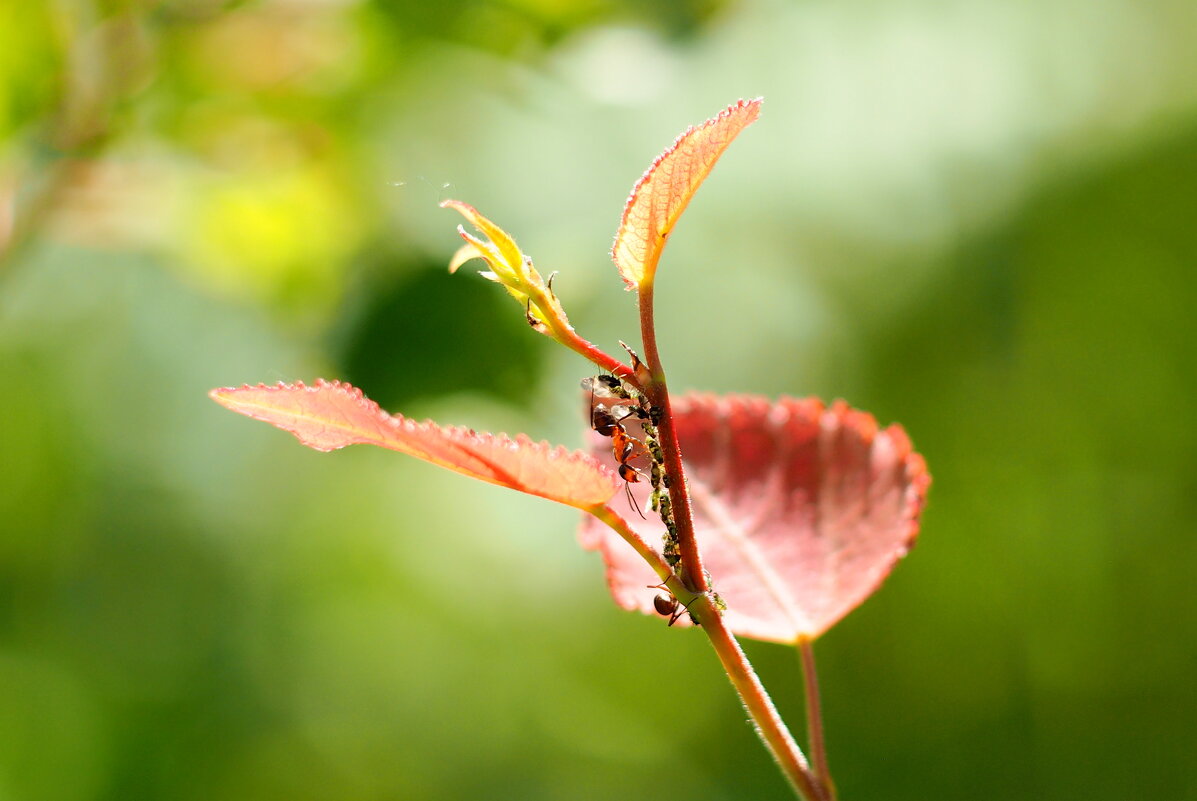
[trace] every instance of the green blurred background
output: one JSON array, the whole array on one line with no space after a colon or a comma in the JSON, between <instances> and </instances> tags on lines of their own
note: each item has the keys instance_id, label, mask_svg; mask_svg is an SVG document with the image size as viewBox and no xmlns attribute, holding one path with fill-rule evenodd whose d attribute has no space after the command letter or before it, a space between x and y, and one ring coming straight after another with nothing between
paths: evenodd
<instances>
[{"instance_id":1,"label":"green blurred background","mask_svg":"<svg viewBox=\"0 0 1197 801\"><path fill-rule=\"evenodd\" d=\"M822 0L506 2L11 0L0 5L0 801L788 798L701 634L617 611L606 596L599 559L575 546L575 513L371 448L318 455L270 427L228 414L204 396L214 386L333 377L353 381L392 411L580 445L582 361L530 332L506 294L470 273L446 275L459 218L436 203L460 197L514 233L555 286L577 328L607 350L637 335L635 311L606 254L630 185L677 133L740 97L766 96L763 116L731 148L677 230L658 280L659 334L674 388L838 397L906 427L936 476L919 546L877 595L818 643L831 759L843 799L1197 799L1197 124L1197 19L1192 0ZM797 657L784 647L748 645L791 726L802 729Z\"/></svg>"}]
</instances>

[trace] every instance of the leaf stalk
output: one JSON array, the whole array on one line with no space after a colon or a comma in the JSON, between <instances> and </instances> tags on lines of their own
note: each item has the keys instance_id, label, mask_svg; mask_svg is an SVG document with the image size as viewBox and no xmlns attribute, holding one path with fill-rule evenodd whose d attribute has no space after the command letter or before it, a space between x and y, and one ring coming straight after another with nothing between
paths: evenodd
<instances>
[{"instance_id":1,"label":"leaf stalk","mask_svg":"<svg viewBox=\"0 0 1197 801\"><path fill-rule=\"evenodd\" d=\"M831 777L828 764L818 680L813 650L813 639L804 637L797 644L802 666L808 738L814 774L824 789L827 801L836 801L837 796L836 789Z\"/></svg>"},{"instance_id":2,"label":"leaf stalk","mask_svg":"<svg viewBox=\"0 0 1197 801\"><path fill-rule=\"evenodd\" d=\"M760 737L796 794L805 801L832 801L823 784L812 771L809 763L785 724L742 649L724 624L721 614L709 593L701 596L690 608L706 633L729 678L751 718Z\"/></svg>"}]
</instances>

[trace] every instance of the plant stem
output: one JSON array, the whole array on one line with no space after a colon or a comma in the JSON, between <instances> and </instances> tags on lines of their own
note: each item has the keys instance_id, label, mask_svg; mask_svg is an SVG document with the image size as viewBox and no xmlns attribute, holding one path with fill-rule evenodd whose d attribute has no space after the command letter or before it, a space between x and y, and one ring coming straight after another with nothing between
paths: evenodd
<instances>
[{"instance_id":1,"label":"plant stem","mask_svg":"<svg viewBox=\"0 0 1197 801\"><path fill-rule=\"evenodd\" d=\"M657 550L648 545L639 534L635 532L625 519L607 505L586 510L622 536L650 566L679 603L689 608L700 596L692 592L675 573Z\"/></svg>"},{"instance_id":2,"label":"plant stem","mask_svg":"<svg viewBox=\"0 0 1197 801\"><path fill-rule=\"evenodd\" d=\"M639 379L629 367L600 349L578 334L562 313L558 315L544 312L544 322L548 329L545 333L603 369L639 387ZM528 285L523 287L531 301L542 311L553 308L554 300L547 288L536 285Z\"/></svg>"},{"instance_id":3,"label":"plant stem","mask_svg":"<svg viewBox=\"0 0 1197 801\"><path fill-rule=\"evenodd\" d=\"M725 626L720 612L708 595L702 595L690 608L708 636L729 678L754 722L758 733L797 795L807 801L829 801L829 797L822 784L812 771L803 753L788 730L740 646Z\"/></svg>"},{"instance_id":4,"label":"plant stem","mask_svg":"<svg viewBox=\"0 0 1197 801\"><path fill-rule=\"evenodd\" d=\"M681 559L681 579L697 596L690 607L696 620L707 634L729 678L751 717L762 740L796 793L807 801L831 801L827 788L814 773L738 643L724 624L720 609L716 606L696 542L688 487L685 479L665 376L655 336L652 281L640 287L640 320L645 363L650 373L650 380L644 390L651 404L661 410L657 431L666 473L670 479L669 490Z\"/></svg>"},{"instance_id":5,"label":"plant stem","mask_svg":"<svg viewBox=\"0 0 1197 801\"><path fill-rule=\"evenodd\" d=\"M567 333L563 333L558 340L596 365L601 369L605 370L622 379L637 384L634 373L628 366L601 350L585 339L577 335L571 330Z\"/></svg>"},{"instance_id":6,"label":"plant stem","mask_svg":"<svg viewBox=\"0 0 1197 801\"><path fill-rule=\"evenodd\" d=\"M729 678L754 722L756 730L796 793L807 801L831 801L823 783L813 774L805 757L785 725L743 651L724 624L720 612L708 594L693 594L672 571L662 557L644 541L620 515L606 506L587 510L621 535L652 568L678 600L692 612L711 642Z\"/></svg>"},{"instance_id":7,"label":"plant stem","mask_svg":"<svg viewBox=\"0 0 1197 801\"><path fill-rule=\"evenodd\" d=\"M645 363L651 373L651 383L644 388L651 404L661 410L660 420L657 425L658 439L664 459L665 474L670 478L669 492L676 528L684 582L698 593L708 592L710 587L694 535L692 512L670 402L664 369L661 362L655 335L653 299L653 284L640 287L639 308Z\"/></svg>"},{"instance_id":8,"label":"plant stem","mask_svg":"<svg viewBox=\"0 0 1197 801\"><path fill-rule=\"evenodd\" d=\"M676 579L675 575L658 551L647 543L628 523L623 517L606 505L585 510L617 532L649 565L663 582L667 582L671 579Z\"/></svg>"},{"instance_id":9,"label":"plant stem","mask_svg":"<svg viewBox=\"0 0 1197 801\"><path fill-rule=\"evenodd\" d=\"M824 789L827 801L834 801L837 797L835 786L831 778L827 758L817 673L813 651L813 641L808 638L802 638L797 645L802 664L808 737L814 774Z\"/></svg>"}]
</instances>

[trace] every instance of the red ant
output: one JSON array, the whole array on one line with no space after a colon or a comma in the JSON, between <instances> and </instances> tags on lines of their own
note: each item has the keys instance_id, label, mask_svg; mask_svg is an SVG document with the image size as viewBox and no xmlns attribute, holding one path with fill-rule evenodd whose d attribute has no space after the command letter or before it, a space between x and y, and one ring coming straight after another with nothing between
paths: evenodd
<instances>
[{"instance_id":1,"label":"red ant","mask_svg":"<svg viewBox=\"0 0 1197 801\"><path fill-rule=\"evenodd\" d=\"M646 414L638 405L621 405L613 407L618 413L601 405L594 405L595 387L600 386L600 395L626 400L631 400L621 381L614 376L600 375L582 380L583 387L591 390L591 426L599 435L611 438L613 456L618 464L618 474L625 482L625 492L632 507L644 518L644 514L637 505L630 489L630 483L640 483L642 473L628 463L633 459L648 452L647 447L638 439L628 434L621 421L629 417L645 418Z\"/></svg>"}]
</instances>

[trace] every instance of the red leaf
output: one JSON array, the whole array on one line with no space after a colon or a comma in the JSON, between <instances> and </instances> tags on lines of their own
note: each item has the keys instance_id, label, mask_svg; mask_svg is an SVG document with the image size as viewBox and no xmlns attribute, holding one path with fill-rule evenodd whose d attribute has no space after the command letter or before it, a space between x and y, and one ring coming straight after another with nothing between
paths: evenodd
<instances>
[{"instance_id":1,"label":"red leaf","mask_svg":"<svg viewBox=\"0 0 1197 801\"><path fill-rule=\"evenodd\" d=\"M639 289L651 284L666 239L693 196L716 162L740 131L758 118L762 100L758 98L750 101L741 100L699 126L689 128L663 153L658 157L635 185L625 207L612 251L612 257L629 289Z\"/></svg>"},{"instance_id":2,"label":"red leaf","mask_svg":"<svg viewBox=\"0 0 1197 801\"><path fill-rule=\"evenodd\" d=\"M270 423L295 435L303 444L324 452L355 444L372 444L405 453L465 475L583 509L604 505L620 488L614 473L585 452L571 452L519 435L515 439L456 427L442 427L430 421L420 423L386 412L351 385L319 379L313 387L298 384L214 389L209 394L214 400L233 411Z\"/></svg>"},{"instance_id":3,"label":"red leaf","mask_svg":"<svg viewBox=\"0 0 1197 801\"><path fill-rule=\"evenodd\" d=\"M873 418L838 401L827 409L820 400L784 398L774 403L759 397L698 395L678 398L672 406L692 500L698 546L718 592L728 605L724 620L736 635L786 643L819 636L874 592L916 538L920 513L931 478L899 425L879 431ZM609 587L620 606L653 614L655 576L622 540L588 517L583 522L581 538L585 547L600 548L607 566ZM653 514L647 521L628 515L633 526L648 542L658 542L664 528ZM631 485L638 502L644 504L649 491L643 483ZM610 460L610 440L595 443L596 451Z\"/></svg>"}]
</instances>

